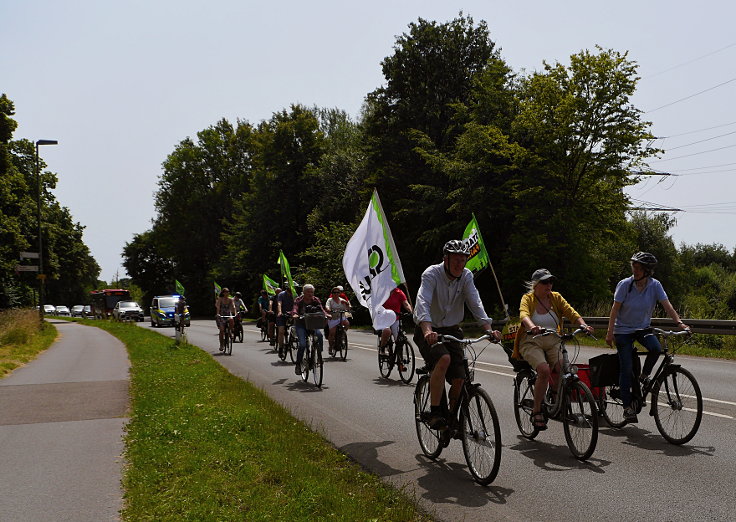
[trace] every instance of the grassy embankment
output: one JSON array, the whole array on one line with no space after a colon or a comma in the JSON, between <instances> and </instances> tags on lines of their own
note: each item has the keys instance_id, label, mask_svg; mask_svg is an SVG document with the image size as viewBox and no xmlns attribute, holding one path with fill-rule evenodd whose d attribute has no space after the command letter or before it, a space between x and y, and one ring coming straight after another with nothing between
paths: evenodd
<instances>
[{"instance_id":1,"label":"grassy embankment","mask_svg":"<svg viewBox=\"0 0 736 522\"><path fill-rule=\"evenodd\" d=\"M126 502L123 517L128 520L190 519L195 520L307 520L333 518L344 520L407 520L428 519L408 496L386 485L376 476L366 472L254 386L229 373L208 354L192 346L176 346L171 339L130 324L102 321L84 321L109 331L127 345L131 361L132 413L126 436L127 467L124 479Z\"/></svg>"},{"instance_id":2,"label":"grassy embankment","mask_svg":"<svg viewBox=\"0 0 736 522\"><path fill-rule=\"evenodd\" d=\"M57 336L56 329L50 324L46 322L39 326L38 311L30 309L12 309L0 311L0 378L4 377L17 368L31 361L41 352L48 348Z\"/></svg>"}]
</instances>

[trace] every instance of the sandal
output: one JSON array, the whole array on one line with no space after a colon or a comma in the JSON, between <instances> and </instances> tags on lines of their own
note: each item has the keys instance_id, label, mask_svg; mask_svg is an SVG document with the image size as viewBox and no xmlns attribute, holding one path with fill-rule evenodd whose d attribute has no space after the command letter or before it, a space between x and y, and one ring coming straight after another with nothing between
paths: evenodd
<instances>
[{"instance_id":1,"label":"sandal","mask_svg":"<svg viewBox=\"0 0 736 522\"><path fill-rule=\"evenodd\" d=\"M535 413L531 415L531 421L534 428L539 431L543 431L547 429L547 421L543 413L539 412L540 413Z\"/></svg>"}]
</instances>

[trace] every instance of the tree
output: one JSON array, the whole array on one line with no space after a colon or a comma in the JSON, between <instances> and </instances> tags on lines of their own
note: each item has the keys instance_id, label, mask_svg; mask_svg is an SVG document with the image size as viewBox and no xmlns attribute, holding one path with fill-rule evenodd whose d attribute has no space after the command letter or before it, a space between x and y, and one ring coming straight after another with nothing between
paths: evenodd
<instances>
[{"instance_id":1,"label":"tree","mask_svg":"<svg viewBox=\"0 0 736 522\"><path fill-rule=\"evenodd\" d=\"M123 251L124 260L123 265L130 276L133 284L141 289L142 299L144 306L151 301L154 295L162 293L170 286L173 290L174 277L174 263L172 259L163 254L160 249L161 243L155 228L140 234L136 234L131 241L125 244Z\"/></svg>"}]
</instances>

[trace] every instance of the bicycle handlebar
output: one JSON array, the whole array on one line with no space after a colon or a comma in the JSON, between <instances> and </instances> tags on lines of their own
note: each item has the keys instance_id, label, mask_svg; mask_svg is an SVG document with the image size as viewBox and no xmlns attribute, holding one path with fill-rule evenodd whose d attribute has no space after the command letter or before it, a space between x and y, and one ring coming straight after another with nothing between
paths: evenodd
<instances>
[{"instance_id":1,"label":"bicycle handlebar","mask_svg":"<svg viewBox=\"0 0 736 522\"><path fill-rule=\"evenodd\" d=\"M485 340L489 340L493 343L500 344L500 341L495 340L492 335L488 334L484 334L483 336L474 339L470 338L463 339L459 339L453 336L446 334L439 334L438 337L438 342L433 345L434 346L450 341L459 343L463 345L470 345Z\"/></svg>"},{"instance_id":2,"label":"bicycle handlebar","mask_svg":"<svg viewBox=\"0 0 736 522\"><path fill-rule=\"evenodd\" d=\"M692 332L689 327L685 330L674 331L672 330L666 331L659 328L653 327L652 331L658 335L661 335L665 337L668 337L672 335L679 336L683 335L688 336L692 335Z\"/></svg>"},{"instance_id":3,"label":"bicycle handlebar","mask_svg":"<svg viewBox=\"0 0 736 522\"><path fill-rule=\"evenodd\" d=\"M576 330L569 334L564 334L560 335L557 331L545 328L541 328L541 333L534 335L534 339L538 337L554 334L556 336L561 339L570 339L581 333L584 333L595 340L598 339L592 334L588 333L586 329L582 327L578 327ZM525 331L528 335L532 335L532 330Z\"/></svg>"},{"instance_id":4,"label":"bicycle handlebar","mask_svg":"<svg viewBox=\"0 0 736 522\"><path fill-rule=\"evenodd\" d=\"M237 316L229 315L225 315L217 314L217 317L222 318L234 318Z\"/></svg>"}]
</instances>

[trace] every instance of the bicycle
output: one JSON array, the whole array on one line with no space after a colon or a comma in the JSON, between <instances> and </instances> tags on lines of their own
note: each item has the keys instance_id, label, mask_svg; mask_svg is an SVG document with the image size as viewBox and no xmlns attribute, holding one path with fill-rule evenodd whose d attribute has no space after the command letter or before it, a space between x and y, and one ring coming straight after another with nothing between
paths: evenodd
<instances>
[{"instance_id":1,"label":"bicycle","mask_svg":"<svg viewBox=\"0 0 736 522\"><path fill-rule=\"evenodd\" d=\"M331 313L333 317L338 313L340 320L335 329L335 334L332 351L330 355L334 358L340 358L345 362L347 358L348 346L348 341L347 330L342 323L347 312L343 311L332 311Z\"/></svg>"},{"instance_id":2,"label":"bicycle","mask_svg":"<svg viewBox=\"0 0 736 522\"><path fill-rule=\"evenodd\" d=\"M261 339L262 343L264 340L265 342L268 337L268 322L266 317L262 316L259 322L258 322L260 330Z\"/></svg>"},{"instance_id":3,"label":"bicycle","mask_svg":"<svg viewBox=\"0 0 736 522\"><path fill-rule=\"evenodd\" d=\"M597 444L598 432L598 412L595 398L587 385L579 379L577 366L571 364L566 347L566 342L572 340L580 333L588 333L584 328L578 328L574 332L560 335L555 330L543 329L538 336L555 335L560 339L561 367L556 390L549 386L542 404L542 413L546 419L562 420L567 445L573 456L579 460L586 461L593 453ZM530 440L534 439L541 430L533 424L532 419L534 400L534 392L538 375L527 362L514 359L509 355L509 359L517 373L514 379L514 412L517 425L522 436Z\"/></svg>"},{"instance_id":4,"label":"bicycle","mask_svg":"<svg viewBox=\"0 0 736 522\"><path fill-rule=\"evenodd\" d=\"M322 328L325 320L324 316L320 313L308 313L298 318L304 320L306 326L305 345L300 372L303 381L307 384L309 377L309 373L312 372L312 380L317 388L321 388L323 379L323 367L322 348L318 341L316 331Z\"/></svg>"},{"instance_id":5,"label":"bicycle","mask_svg":"<svg viewBox=\"0 0 736 522\"><path fill-rule=\"evenodd\" d=\"M281 343L277 343L277 350L278 356L281 361L285 361L288 352L289 355L294 363L294 357L291 351L292 340L291 339L292 335L296 338L295 330L292 324L292 318L287 316L284 328L284 334Z\"/></svg>"},{"instance_id":6,"label":"bicycle","mask_svg":"<svg viewBox=\"0 0 736 522\"><path fill-rule=\"evenodd\" d=\"M230 327L229 319L234 319L235 316L229 315L217 315L219 321L224 321L223 331L223 335L224 341L220 343L220 351L224 353L224 355L232 355L233 335L232 331Z\"/></svg>"},{"instance_id":7,"label":"bicycle","mask_svg":"<svg viewBox=\"0 0 736 522\"><path fill-rule=\"evenodd\" d=\"M385 378L389 377L394 366L397 366L401 381L407 384L411 383L415 370L415 352L413 346L407 337L404 331L403 325L400 321L399 325L398 334L395 344L391 335L382 353L380 343L381 335L378 331L378 362L380 375ZM400 319L412 318L411 314L404 314L400 315Z\"/></svg>"},{"instance_id":8,"label":"bicycle","mask_svg":"<svg viewBox=\"0 0 736 522\"><path fill-rule=\"evenodd\" d=\"M636 357L632 382L632 406L638 415L646 405L646 399L649 394L651 405L649 415L654 417L658 431L671 444L680 445L690 441L698 431L702 419L703 409L702 394L698 383L691 372L674 363L675 348L670 349L668 341L669 336L691 336L690 330L674 331L667 331L657 328L643 329L643 333L649 331L661 338L664 356L653 377L642 386L639 379L640 367L639 356L649 352L635 352ZM618 355L612 354L615 359L615 373L609 356L609 369L599 369L595 358L591 359L592 377L593 385L599 384L602 392L599 401L599 407L604 418L611 427L619 429L629 423L622 417L624 410L618 378ZM608 377L603 377L601 373L606 373Z\"/></svg>"},{"instance_id":9,"label":"bicycle","mask_svg":"<svg viewBox=\"0 0 736 522\"><path fill-rule=\"evenodd\" d=\"M174 313L175 340L177 344L187 344L187 338L185 332L185 323L183 315L184 314Z\"/></svg>"},{"instance_id":10,"label":"bicycle","mask_svg":"<svg viewBox=\"0 0 736 522\"><path fill-rule=\"evenodd\" d=\"M242 321L245 315L245 311L241 311L236 314L234 321L234 341L236 342L243 343L244 337L244 331Z\"/></svg>"},{"instance_id":11,"label":"bicycle","mask_svg":"<svg viewBox=\"0 0 736 522\"><path fill-rule=\"evenodd\" d=\"M458 339L449 335L439 335L439 343L454 342L462 344L464 348L463 362L465 377L459 398L450 412L447 403L447 391L443 390L441 406L448 421L448 427L438 430L432 429L428 423L431 416L430 401L430 374L424 374L417 382L414 397L416 431L421 449L428 458L435 460L452 439L461 439L465 458L470 472L476 482L482 485L490 484L496 477L500 466L501 450L501 432L496 410L488 393L482 389L480 383L474 383L474 370L476 361L485 348L478 353L471 345L484 340L490 340L491 336L487 334L475 339ZM467 357L469 351L472 361Z\"/></svg>"}]
</instances>

